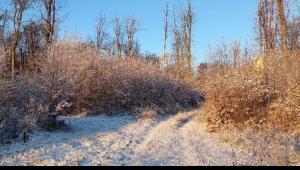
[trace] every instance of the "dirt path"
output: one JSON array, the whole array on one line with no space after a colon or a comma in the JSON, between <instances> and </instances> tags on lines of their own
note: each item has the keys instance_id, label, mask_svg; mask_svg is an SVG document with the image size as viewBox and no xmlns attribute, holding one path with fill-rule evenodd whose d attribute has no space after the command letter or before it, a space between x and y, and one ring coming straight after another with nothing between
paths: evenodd
<instances>
[{"instance_id":1,"label":"dirt path","mask_svg":"<svg viewBox=\"0 0 300 170\"><path fill-rule=\"evenodd\" d=\"M182 113L172 117L162 117L155 120L143 120L139 119L134 116L128 116L108 117L104 116L92 117L75 117L65 119L71 123L72 131L68 132L42 133L42 132L34 134L28 143L24 144L16 143L4 146L0 146L0 165L232 165L236 164L251 165L250 159L244 154L234 151L225 145L220 143L217 135L206 132L204 127L201 127L194 117L195 112L190 113Z\"/></svg>"}]
</instances>

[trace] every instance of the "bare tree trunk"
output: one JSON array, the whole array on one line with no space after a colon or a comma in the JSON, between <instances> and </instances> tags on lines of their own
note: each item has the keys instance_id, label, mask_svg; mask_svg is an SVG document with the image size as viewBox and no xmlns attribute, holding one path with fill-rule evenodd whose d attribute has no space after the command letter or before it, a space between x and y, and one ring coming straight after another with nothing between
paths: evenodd
<instances>
[{"instance_id":1,"label":"bare tree trunk","mask_svg":"<svg viewBox=\"0 0 300 170\"><path fill-rule=\"evenodd\" d=\"M259 40L262 51L266 54L271 51L275 50L276 45L276 41L277 27L275 17L274 18L275 13L274 4L274 0L260 0L258 8L258 22L259 36Z\"/></svg>"},{"instance_id":2,"label":"bare tree trunk","mask_svg":"<svg viewBox=\"0 0 300 170\"><path fill-rule=\"evenodd\" d=\"M96 46L97 50L99 50L103 47L103 43L106 35L105 30L105 25L106 19L104 15L100 15L97 22L96 29Z\"/></svg>"},{"instance_id":3,"label":"bare tree trunk","mask_svg":"<svg viewBox=\"0 0 300 170\"><path fill-rule=\"evenodd\" d=\"M239 67L240 63L241 47L239 42L235 41L232 48L233 55L234 65L235 68Z\"/></svg>"},{"instance_id":4,"label":"bare tree trunk","mask_svg":"<svg viewBox=\"0 0 300 170\"><path fill-rule=\"evenodd\" d=\"M11 0L11 3L13 7L13 25L14 31L12 35L12 42L9 51L9 53L11 57L11 78L14 79L15 73L15 68L17 52L17 48L19 44L21 33L21 25L23 21L23 17L24 13L31 5L34 1L32 0Z\"/></svg>"},{"instance_id":5,"label":"bare tree trunk","mask_svg":"<svg viewBox=\"0 0 300 170\"><path fill-rule=\"evenodd\" d=\"M168 31L168 25L169 27L168 23L169 25L168 21L169 13L169 7L167 2L166 7L164 11L164 51L163 54L165 59L167 56L166 57L167 53L167 47Z\"/></svg>"},{"instance_id":6,"label":"bare tree trunk","mask_svg":"<svg viewBox=\"0 0 300 170\"><path fill-rule=\"evenodd\" d=\"M114 30L115 38L114 43L117 53L117 57L119 62L123 61L122 60L122 42L123 38L122 29L121 22L119 18L115 18L114 23Z\"/></svg>"},{"instance_id":7,"label":"bare tree trunk","mask_svg":"<svg viewBox=\"0 0 300 170\"><path fill-rule=\"evenodd\" d=\"M125 29L127 37L126 48L125 52L126 54L126 59L130 59L129 60L133 57L134 51L134 47L135 39L134 41L135 34L136 34L138 30L137 21L135 17L130 17L126 19L126 23L125 27L126 27Z\"/></svg>"},{"instance_id":8,"label":"bare tree trunk","mask_svg":"<svg viewBox=\"0 0 300 170\"><path fill-rule=\"evenodd\" d=\"M192 37L193 17L194 19L193 14L192 4L191 0L188 0L188 5L187 9L185 9L181 15L181 23L183 31L183 35L184 49L185 52L189 75L187 76L192 76L192 38Z\"/></svg>"},{"instance_id":9,"label":"bare tree trunk","mask_svg":"<svg viewBox=\"0 0 300 170\"><path fill-rule=\"evenodd\" d=\"M287 23L285 13L284 9L285 10L283 2L283 0L277 0L278 16L279 22L280 22L281 38L281 47L283 51L286 51L287 49Z\"/></svg>"},{"instance_id":10,"label":"bare tree trunk","mask_svg":"<svg viewBox=\"0 0 300 170\"><path fill-rule=\"evenodd\" d=\"M187 15L188 17L188 36L189 34L188 41L187 57L188 63L189 71L192 76L192 30L194 22L194 16L192 7L192 3L191 0L189 0L188 11Z\"/></svg>"},{"instance_id":11,"label":"bare tree trunk","mask_svg":"<svg viewBox=\"0 0 300 170\"><path fill-rule=\"evenodd\" d=\"M271 75L272 76L275 77L276 67L276 61L277 59L275 53L276 55L277 35L278 31L277 28L278 28L275 16L275 0L261 0L259 1L258 10L258 22L259 36L259 40L261 48L263 54L263 58L264 72L263 70L264 83L268 84L270 79L272 79Z\"/></svg>"},{"instance_id":12,"label":"bare tree trunk","mask_svg":"<svg viewBox=\"0 0 300 170\"><path fill-rule=\"evenodd\" d=\"M43 0L42 2L44 6L45 10L45 14L43 15L43 19L45 23L44 26L43 32L45 37L45 40L48 45L52 44L53 40L54 40L54 36L56 23L56 11L57 13L56 4L56 0Z\"/></svg>"},{"instance_id":13,"label":"bare tree trunk","mask_svg":"<svg viewBox=\"0 0 300 170\"><path fill-rule=\"evenodd\" d=\"M174 8L173 15L173 25L174 23L173 30L173 49L175 58L176 76L178 79L182 77L181 72L182 74L183 64L184 60L182 52L183 47L182 44L182 35L181 37L182 32L180 32L177 23L177 21L176 12Z\"/></svg>"},{"instance_id":14,"label":"bare tree trunk","mask_svg":"<svg viewBox=\"0 0 300 170\"><path fill-rule=\"evenodd\" d=\"M52 20L52 26L51 29L52 27L51 32L51 44L53 42L54 38L55 29L56 25L56 0L53 0L53 4L52 11L53 15Z\"/></svg>"},{"instance_id":15,"label":"bare tree trunk","mask_svg":"<svg viewBox=\"0 0 300 170\"><path fill-rule=\"evenodd\" d=\"M285 14L285 9L284 5L283 0L277 0L278 15L278 19L280 24L280 28L281 42L281 48L283 55L283 62L284 60L286 70L289 71L290 69L290 63L289 58L287 52L288 54L287 41L287 22Z\"/></svg>"},{"instance_id":16,"label":"bare tree trunk","mask_svg":"<svg viewBox=\"0 0 300 170\"><path fill-rule=\"evenodd\" d=\"M6 46L5 39L6 28L8 19L8 11L3 11L3 14L1 11L0 16L0 22L2 22L2 24L0 26L0 44L4 47Z\"/></svg>"},{"instance_id":17,"label":"bare tree trunk","mask_svg":"<svg viewBox=\"0 0 300 170\"><path fill-rule=\"evenodd\" d=\"M13 22L14 30L12 46L10 51L11 57L11 78L13 81L15 74L15 68L17 48L19 42L20 36L20 29L23 17L23 12L25 11L26 7L26 1L18 0L14 0L12 1L14 8L14 13Z\"/></svg>"}]
</instances>

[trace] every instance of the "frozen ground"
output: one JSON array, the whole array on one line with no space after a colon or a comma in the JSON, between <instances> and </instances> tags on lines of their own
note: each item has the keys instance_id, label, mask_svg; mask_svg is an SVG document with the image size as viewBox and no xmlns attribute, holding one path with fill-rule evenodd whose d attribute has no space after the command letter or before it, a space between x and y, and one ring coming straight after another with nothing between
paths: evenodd
<instances>
[{"instance_id":1,"label":"frozen ground","mask_svg":"<svg viewBox=\"0 0 300 170\"><path fill-rule=\"evenodd\" d=\"M33 134L27 144L15 143L4 146L0 146L0 165L97 165L179 165L252 165L251 156L248 154L235 151L226 145L220 142L217 134L209 133L205 131L205 127L199 127L199 123L195 120L193 111L189 113L182 113L172 117L162 117L154 119L139 119L135 116L121 116L109 117L105 116L89 117L74 117L65 119L71 123L72 130L68 132L55 132L49 133L41 132Z\"/></svg>"}]
</instances>

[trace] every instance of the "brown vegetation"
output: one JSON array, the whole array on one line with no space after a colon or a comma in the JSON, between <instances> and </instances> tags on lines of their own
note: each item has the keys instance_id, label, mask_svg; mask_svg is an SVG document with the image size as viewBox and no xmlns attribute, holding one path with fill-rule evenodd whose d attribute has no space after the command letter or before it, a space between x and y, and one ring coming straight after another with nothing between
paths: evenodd
<instances>
[{"instance_id":1,"label":"brown vegetation","mask_svg":"<svg viewBox=\"0 0 300 170\"><path fill-rule=\"evenodd\" d=\"M199 89L203 90L206 97L206 102L204 110L200 114L200 118L207 120L210 131L223 131L226 135L226 140L233 141L240 146L246 148L255 155L258 160L258 164L265 165L289 165L300 160L290 146L294 146L299 135L300 109L300 56L299 46L289 46L286 44L299 44L287 38L299 34L287 35L292 32L291 28L286 27L285 23L296 23L293 20L289 21L283 12L289 7L283 5L283 1L277 1L277 9L274 1L261 0L258 6L258 38L261 49L260 53L254 51L249 54L250 49L246 49L244 53L238 43L234 43L230 45L223 43L212 51L211 55L212 63L199 65L197 85ZM228 136L228 129L232 131L235 129L239 131ZM278 36L281 37L281 41L277 41ZM280 25L280 30L277 29L277 25ZM274 15L278 13L278 18Z\"/></svg>"},{"instance_id":2,"label":"brown vegetation","mask_svg":"<svg viewBox=\"0 0 300 170\"><path fill-rule=\"evenodd\" d=\"M53 113L68 114L75 114L83 110L88 110L92 111L101 108L121 108L128 110L139 108L146 108L155 106L161 109L164 113L173 114L191 107L197 107L200 103L201 99L201 95L188 84L171 78L167 74L160 70L159 64L153 63L141 58L139 58L122 61L115 60L113 57L108 59L98 53L94 47L88 45L81 41L67 40L68 39L54 43L41 57L39 72L29 72L22 74L13 82L1 87L1 94L2 94L0 106L4 109L2 122L10 121L5 115L13 115L13 110L9 111L7 109L16 109L14 119L23 120L18 113L22 113L26 116L30 115L32 119L31 124L39 125L39 121L44 120L40 127L48 129L54 128L49 123L49 118ZM1 130L15 134L20 133L4 128L8 125L3 124ZM34 114L23 109L32 104L35 106L31 110ZM17 126L19 123L12 123ZM41 119L37 118L41 115Z\"/></svg>"},{"instance_id":3,"label":"brown vegetation","mask_svg":"<svg viewBox=\"0 0 300 170\"><path fill-rule=\"evenodd\" d=\"M289 147L299 135L300 109L300 44L299 40L300 32L300 21L299 16L289 16L287 12L289 8L283 0L259 0L257 15L257 43L258 51L247 47L243 50L239 41L231 44L222 43L210 52L211 62L199 65L196 82L193 78L192 63L192 40L194 17L192 2L188 1L186 8L179 10L175 9L172 18L173 22L171 26L173 54L167 54L167 43L169 36L169 5L164 12L164 42L163 63L159 63L158 58L140 53L136 34L140 30L137 18L133 16L123 19L116 17L112 25L113 38L110 40L106 32L106 18L102 15L97 19L95 42L89 42L74 38L60 40L56 38L58 24L57 19L57 1L53 0L32 1L28 0L11 0L12 13L6 10L0 12L0 143L5 143L7 139L17 138L34 129L54 130L57 124L56 115L72 115L85 111L96 112L100 110L123 109L128 111L137 110L141 108L147 111L139 117L146 118L152 118L156 113L151 110L158 110L163 113L174 114L199 105L204 98L200 92L204 92L206 102L203 109L199 115L201 121L205 120L208 124L210 131L235 130L240 131L242 135L232 134L232 138L226 138L232 140L253 152L260 164L288 165L295 160L289 159L296 154ZM34 4L43 7L42 20L24 22L24 15ZM279 151L274 153L274 147L280 147ZM13 26L10 31L9 23Z\"/></svg>"}]
</instances>

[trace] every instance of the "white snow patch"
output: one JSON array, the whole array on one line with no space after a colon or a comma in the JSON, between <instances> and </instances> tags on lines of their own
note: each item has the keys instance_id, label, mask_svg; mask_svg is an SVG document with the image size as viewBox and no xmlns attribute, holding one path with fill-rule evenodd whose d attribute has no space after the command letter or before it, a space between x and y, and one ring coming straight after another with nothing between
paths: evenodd
<instances>
[{"instance_id":1,"label":"white snow patch","mask_svg":"<svg viewBox=\"0 0 300 170\"><path fill-rule=\"evenodd\" d=\"M243 165L250 165L252 164L250 155L244 154L239 152L235 152L224 144L221 144L217 135L206 132L204 127L199 127L199 123L192 117L196 114L192 112L190 113L181 113L173 117L160 117L154 120L150 119L145 120L139 119L135 116L120 116L110 117L106 116L88 117L75 117L63 118L67 123L70 122L72 130L68 132L55 132L49 133L43 132L39 132L32 135L29 142L24 144L20 143L15 143L8 145L0 146L0 165L83 165L81 166L90 165L96 166L101 165L199 165L232 165L236 164Z\"/></svg>"}]
</instances>

